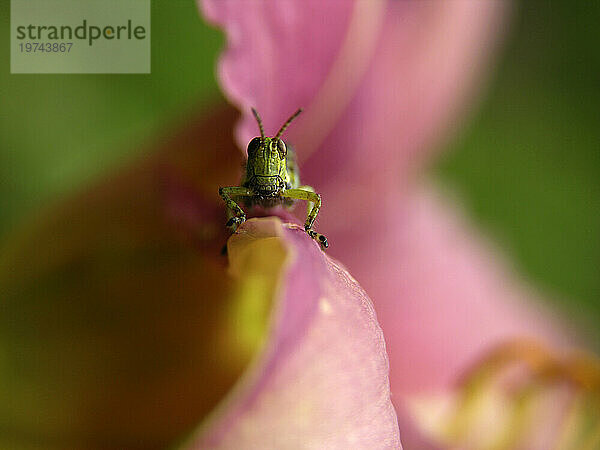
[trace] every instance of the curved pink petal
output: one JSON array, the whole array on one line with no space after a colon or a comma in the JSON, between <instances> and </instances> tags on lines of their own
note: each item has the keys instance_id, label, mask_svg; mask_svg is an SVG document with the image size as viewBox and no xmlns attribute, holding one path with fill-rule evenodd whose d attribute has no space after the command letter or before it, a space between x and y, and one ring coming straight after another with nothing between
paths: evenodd
<instances>
[{"instance_id":1,"label":"curved pink petal","mask_svg":"<svg viewBox=\"0 0 600 450\"><path fill-rule=\"evenodd\" d=\"M405 391L447 384L460 368L485 348L503 338L518 335L551 337L557 335L542 315L521 303L532 295L513 281L497 263L489 250L461 228L460 222L428 192L411 193L409 172L419 151L428 147L471 88L496 34L505 4L501 2L454 1L450 2L327 2L328 7L336 10L305 8L298 2L235 2L203 0L206 15L227 30L230 44L221 62L220 75L225 92L243 111L244 118L238 134L240 145L254 135L256 126L248 108L252 105L265 112L265 122L276 128L297 105L308 106L303 118L289 130L290 138L300 156L310 154L302 169L304 181L313 182L324 199L317 226L330 237L331 253L345 262L374 296L387 338L391 342L392 374L396 390ZM354 79L343 67L361 75ZM332 101L322 105L323 95ZM414 354L407 359L406 348ZM329 129L319 130L324 122ZM405 173L402 184L396 181ZM333 22L332 28L321 26Z\"/></svg>"},{"instance_id":2,"label":"curved pink petal","mask_svg":"<svg viewBox=\"0 0 600 450\"><path fill-rule=\"evenodd\" d=\"M264 264L260 254L266 254L271 262L280 245L285 253L281 286L281 297L274 309L270 334L263 351L228 398L189 444L189 448L337 448L400 448L396 415L390 399L387 358L382 333L378 325L372 305L366 294L344 268L324 254L299 226L282 224L278 218L250 219L229 242L230 270L235 277L252 276L254 280L276 276L279 268Z\"/></svg>"},{"instance_id":3,"label":"curved pink petal","mask_svg":"<svg viewBox=\"0 0 600 450\"><path fill-rule=\"evenodd\" d=\"M237 134L239 146L244 150L250 136L254 136L257 130L255 121L250 112L250 107L255 106L263 118L267 133L273 134L288 116L300 106L307 107L326 79L345 37L355 1L335 1L323 2L318 0L300 1L253 1L243 2L227 0L199 1L206 17L223 27L227 31L228 47L219 64L219 78L229 99L245 113Z\"/></svg>"},{"instance_id":4,"label":"curved pink petal","mask_svg":"<svg viewBox=\"0 0 600 450\"><path fill-rule=\"evenodd\" d=\"M268 132L273 132L299 105L307 108L288 131L289 139L304 162L301 168L302 182L313 186L322 195L323 205L318 218L318 227L330 238L332 255L339 257L345 236L352 233L343 217L365 227L360 232L374 234L373 223L386 220L390 208L397 208L402 198L381 197L382 193L410 185L414 176L410 170L441 131L466 97L497 34L497 28L504 15L505 3L496 1L478 2L460 0L449 2L397 1L330 1L239 2L228 0L204 0L200 2L207 18L226 29L228 46L220 61L219 72L221 84L228 98L242 110L242 121L237 130L238 145L243 149L251 136L257 135L257 128L249 107L256 106L261 113Z\"/></svg>"},{"instance_id":5,"label":"curved pink petal","mask_svg":"<svg viewBox=\"0 0 600 450\"><path fill-rule=\"evenodd\" d=\"M328 182L339 182L347 176L364 181L376 174L378 179L388 176L397 179L399 169L407 170L414 163L413 156L427 147L447 123L474 85L473 81L493 43L505 6L502 1L476 2L465 0L439 2L374 0L370 1L269 1L201 0L200 5L208 19L226 29L229 44L219 64L219 78L226 95L244 114L237 132L238 145L243 149L251 137L257 135L257 126L250 112L250 106L256 107L263 117L267 133L274 133L288 116L300 106L306 110L289 131L289 139L305 163L303 170L308 182L321 186Z\"/></svg>"},{"instance_id":6,"label":"curved pink petal","mask_svg":"<svg viewBox=\"0 0 600 450\"><path fill-rule=\"evenodd\" d=\"M498 35L498 27L504 17L504 3L463 1L439 2L388 2L377 45L368 63L368 69L345 110L323 141L318 143L311 142L312 131L293 126L289 133L301 153L306 146L308 152L315 148L303 166L303 174L322 189L329 183L369 183L373 187L382 189L414 175L414 168L419 168L433 145L477 86L477 80Z\"/></svg>"},{"instance_id":7,"label":"curved pink petal","mask_svg":"<svg viewBox=\"0 0 600 450\"><path fill-rule=\"evenodd\" d=\"M378 316L386 337L390 362L390 377L394 394L403 394L450 387L458 375L486 351L507 339L530 338L561 346L568 345L567 332L551 314L534 301L535 296L501 261L498 254L457 212L443 197L429 188L421 187L403 195L397 192L382 195L377 207L386 212L378 222L359 222L339 236L344 243L353 242L352 246L340 245L336 252L376 301Z\"/></svg>"},{"instance_id":8,"label":"curved pink petal","mask_svg":"<svg viewBox=\"0 0 600 450\"><path fill-rule=\"evenodd\" d=\"M476 82L503 20L506 3L465 1L439 2L408 1L396 2L345 2L343 14L324 38L322 24L332 20L327 11L312 11L308 17L296 2L281 2L279 8L287 14L284 31L273 21L277 34L269 34L268 27L253 27L258 16L262 25L272 18L273 2L248 3L234 12L231 3L214 0L202 1L209 18L226 29L230 44L220 64L221 84L231 100L242 109L243 119L237 130L238 145L243 146L257 130L248 108L253 105L263 112L268 133L274 131L298 105L307 110L287 133L301 158L303 182L314 185L324 200L316 228L329 236L332 254L344 262L373 296L388 343L392 389L398 402L414 392L448 388L460 373L486 351L508 338L535 338L557 346L566 345L566 333L552 316L533 303L534 295L496 258L497 254L430 190L412 187L427 153L476 87ZM306 47L308 56L298 64L284 55ZM318 57L311 58L316 41L320 45ZM285 70L278 72L277 65L284 64Z\"/></svg>"}]
</instances>

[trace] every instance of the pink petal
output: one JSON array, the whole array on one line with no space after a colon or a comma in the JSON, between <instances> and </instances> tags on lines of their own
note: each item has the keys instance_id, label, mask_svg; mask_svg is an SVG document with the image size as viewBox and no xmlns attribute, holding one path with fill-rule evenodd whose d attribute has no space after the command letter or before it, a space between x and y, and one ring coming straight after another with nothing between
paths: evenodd
<instances>
[{"instance_id":1,"label":"pink petal","mask_svg":"<svg viewBox=\"0 0 600 450\"><path fill-rule=\"evenodd\" d=\"M329 236L332 254L344 262L373 296L389 347L391 384L397 404L414 392L448 389L463 370L496 344L513 338L534 338L555 346L566 345L566 333L550 313L542 311L532 300L535 296L499 261L495 252L431 192L412 188L416 171L426 158L425 149L430 149L476 87L504 16L505 3L465 1L439 2L408 1L396 2L346 2L331 30L321 24L330 22L330 11L312 11L305 16L297 3L277 3L287 26L280 28L272 13L275 3L247 3L241 12L226 2L204 0L205 13L228 31L229 47L220 66L221 81L228 97L242 109L243 119L236 136L241 148L257 130L248 108L255 105L263 114L268 132L273 132L297 106L306 107L306 112L289 131L289 139L301 157L303 181L315 186L324 198L317 229ZM299 49L303 49L299 60L292 58Z\"/></svg>"},{"instance_id":2,"label":"pink petal","mask_svg":"<svg viewBox=\"0 0 600 450\"><path fill-rule=\"evenodd\" d=\"M253 1L243 2L227 0L208 0L199 2L206 16L227 30L228 47L219 64L219 77L228 98L245 113L242 125L237 131L238 143L243 150L250 138L257 132L256 122L250 113L250 106L257 107L264 121L267 134L273 134L288 116L299 107L306 107L319 90L335 61L338 51L344 40L355 1L333 1L323 2L318 0L298 1Z\"/></svg>"},{"instance_id":3,"label":"pink petal","mask_svg":"<svg viewBox=\"0 0 600 450\"><path fill-rule=\"evenodd\" d=\"M504 341L516 338L529 338L559 346L567 345L566 333L552 314L540 307L531 291L499 260L497 252L466 223L444 198L426 187L407 194L389 193L378 200L377 209L387 212L375 221L358 222L339 237L341 242L333 242L338 256L356 276L376 301L377 311L388 345L392 391L397 395L450 387L460 373L486 351Z\"/></svg>"},{"instance_id":4,"label":"pink petal","mask_svg":"<svg viewBox=\"0 0 600 450\"><path fill-rule=\"evenodd\" d=\"M285 1L240 2L229 0L204 0L200 3L207 18L226 29L229 44L219 64L219 77L226 95L244 114L237 132L238 145L243 149L251 137L257 135L257 126L250 112L250 106L256 107L263 117L267 133L274 133L288 116L300 106L306 110L289 131L290 142L295 145L301 160L308 160L303 169L307 181L321 187L327 182L339 182L351 175L354 181L398 176L398 169L407 170L413 163L414 155L430 144L464 100L492 45L505 8L502 2L476 2L465 0L446 2L400 1Z\"/></svg>"},{"instance_id":5,"label":"pink petal","mask_svg":"<svg viewBox=\"0 0 600 450\"><path fill-rule=\"evenodd\" d=\"M300 127L290 127L290 139L297 144L298 152L309 152L318 148L306 161L302 168L305 179L323 189L326 183L367 183L379 190L411 177L415 169L421 169L421 164L440 136L477 86L477 80L498 35L498 27L504 17L504 3L491 1L483 2L463 1L439 2L416 1L388 3L377 46L368 63L368 70L337 123L322 142L314 143L310 140L313 133Z\"/></svg>"},{"instance_id":6,"label":"pink petal","mask_svg":"<svg viewBox=\"0 0 600 450\"><path fill-rule=\"evenodd\" d=\"M249 220L229 242L231 271L235 277L272 277L277 275L279 268L261 265L260 255L268 245L282 245L286 255L281 285L282 293L273 313L271 330L266 346L229 397L190 442L189 448L341 448L400 448L396 415L390 400L387 360L383 338L370 300L354 279L336 262L325 255L300 227L293 225L283 226L279 218Z\"/></svg>"},{"instance_id":7,"label":"pink petal","mask_svg":"<svg viewBox=\"0 0 600 450\"><path fill-rule=\"evenodd\" d=\"M265 122L275 129L296 106L308 106L303 118L289 130L290 139L301 156L308 158L302 168L303 180L315 185L325 201L318 219L318 228L330 238L331 253L347 264L374 297L391 350L392 387L399 392L447 385L464 366L488 346L510 336L535 336L550 339L560 335L542 312L522 303L532 296L501 265L494 262L495 255L447 209L428 192L411 192L411 170L455 112L474 85L504 17L505 3L463 1L441 2L344 2L345 9L336 12L340 18L326 35L319 35L332 12L311 10L307 15L297 2L250 2L242 4L205 0L203 4L208 17L226 28L230 45L221 62L222 86L233 101L243 109L244 121L237 138L241 145L257 132L248 108L252 105L265 111ZM301 61L284 56L296 53L291 49L307 49ZM275 10L286 17L286 26L280 30ZM338 64L360 74L358 81L339 68ZM333 101L323 105L321 98L334 91ZM275 26L278 32L271 34L265 22ZM337 2L328 2L329 7L342 7ZM320 50L312 57L317 41ZM347 53L346 46L358 49ZM318 128L325 122L327 130Z\"/></svg>"}]
</instances>

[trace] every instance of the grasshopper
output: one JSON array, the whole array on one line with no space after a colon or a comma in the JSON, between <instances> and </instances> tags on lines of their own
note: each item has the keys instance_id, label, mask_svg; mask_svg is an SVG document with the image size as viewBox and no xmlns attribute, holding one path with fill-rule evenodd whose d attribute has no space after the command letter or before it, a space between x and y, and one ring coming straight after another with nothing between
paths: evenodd
<instances>
[{"instance_id":1,"label":"grasshopper","mask_svg":"<svg viewBox=\"0 0 600 450\"><path fill-rule=\"evenodd\" d=\"M314 231L312 227L321 206L321 196L315 192L312 187L301 185L294 151L286 146L281 137L288 126L303 111L299 108L283 125L274 137L266 137L261 119L257 111L252 107L252 112L258 124L261 136L251 139L246 150L248 156L245 173L239 186L225 187L219 187L219 193L227 207L229 219L226 225L233 233L247 219L244 211L236 201L241 201L247 207L258 205L268 209L281 204L289 208L298 200L307 201L307 216L304 227L307 234L319 243L322 249L327 248L329 244L325 236Z\"/></svg>"}]
</instances>

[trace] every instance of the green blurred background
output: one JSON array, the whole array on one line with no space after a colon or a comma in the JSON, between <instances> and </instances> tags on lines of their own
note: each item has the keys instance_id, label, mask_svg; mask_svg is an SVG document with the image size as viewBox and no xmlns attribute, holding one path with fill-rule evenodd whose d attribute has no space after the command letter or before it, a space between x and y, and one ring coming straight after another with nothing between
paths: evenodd
<instances>
[{"instance_id":1,"label":"green blurred background","mask_svg":"<svg viewBox=\"0 0 600 450\"><path fill-rule=\"evenodd\" d=\"M520 272L535 282L560 307L587 324L593 335L600 321L600 61L598 30L600 3L528 1L518 3L511 29L482 100L464 127L451 141L450 148L430 170L440 183L459 195L474 221L504 248ZM214 62L224 42L222 34L201 22L194 0L152 1L152 75L11 75L9 47L9 0L0 0L0 24L4 38L0 50L4 66L0 74L0 240L38 208L63 196L138 155L156 135L167 130L197 107L206 108L222 98L214 78Z\"/></svg>"}]
</instances>

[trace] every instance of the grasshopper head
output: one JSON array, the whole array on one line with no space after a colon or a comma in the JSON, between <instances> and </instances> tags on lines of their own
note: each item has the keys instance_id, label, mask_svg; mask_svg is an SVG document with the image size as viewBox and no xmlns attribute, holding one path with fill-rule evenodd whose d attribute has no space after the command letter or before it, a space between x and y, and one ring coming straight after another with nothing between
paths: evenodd
<instances>
[{"instance_id":1,"label":"grasshopper head","mask_svg":"<svg viewBox=\"0 0 600 450\"><path fill-rule=\"evenodd\" d=\"M253 175L267 177L280 176L284 175L286 168L286 159L287 151L284 141L278 138L260 137L255 137L250 142L247 149L248 155L248 165L253 167Z\"/></svg>"},{"instance_id":2,"label":"grasshopper head","mask_svg":"<svg viewBox=\"0 0 600 450\"><path fill-rule=\"evenodd\" d=\"M256 137L250 141L248 148L247 177L251 182L253 188L263 195L275 195L280 189L284 187L288 178L286 166L286 156L287 152L285 144L281 139L275 138L266 138Z\"/></svg>"},{"instance_id":3,"label":"grasshopper head","mask_svg":"<svg viewBox=\"0 0 600 450\"><path fill-rule=\"evenodd\" d=\"M286 160L287 150L285 143L280 137L291 122L301 111L300 109L289 118L274 137L265 137L261 119L255 109L251 109L259 125L261 136L253 138L248 145L247 177L258 191L266 195L270 193L274 194L279 188L282 188L289 179L287 172Z\"/></svg>"}]
</instances>

